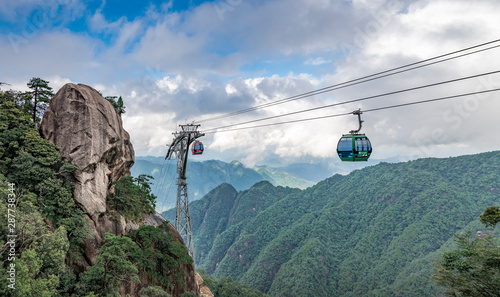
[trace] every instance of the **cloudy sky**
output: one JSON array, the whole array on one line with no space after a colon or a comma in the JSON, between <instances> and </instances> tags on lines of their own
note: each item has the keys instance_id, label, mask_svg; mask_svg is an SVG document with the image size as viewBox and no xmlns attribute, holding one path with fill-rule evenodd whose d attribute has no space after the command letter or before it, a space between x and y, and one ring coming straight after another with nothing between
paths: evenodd
<instances>
[{"instance_id":1,"label":"cloudy sky","mask_svg":"<svg viewBox=\"0 0 500 297\"><path fill-rule=\"evenodd\" d=\"M365 0L249 0L191 1L49 0L0 0L0 81L9 83L13 89L24 90L31 76L44 78L56 91L67 82L88 84L106 95L122 96L125 103L124 126L130 134L137 155L164 155L178 125L211 118L326 87L484 43L500 39L500 0L494 0L403 0L399 1ZM444 157L498 150L500 141L496 128L499 124L500 92L491 92L437 102L365 113L362 132L370 136L374 149L369 165L379 160L405 160L426 157ZM327 163L334 173L351 169L337 159L335 148L340 136L357 127L357 117L350 115L311 121L208 134L201 139L206 145L205 154L197 159L239 160L248 166L258 164L283 165L295 162ZM500 47L488 50L368 82L275 106L216 120L200 122L202 131L253 120L500 70ZM491 74L474 78L372 99L254 123L249 126L346 113L360 108L366 110L399 104L500 88L500 74Z\"/></svg>"}]
</instances>

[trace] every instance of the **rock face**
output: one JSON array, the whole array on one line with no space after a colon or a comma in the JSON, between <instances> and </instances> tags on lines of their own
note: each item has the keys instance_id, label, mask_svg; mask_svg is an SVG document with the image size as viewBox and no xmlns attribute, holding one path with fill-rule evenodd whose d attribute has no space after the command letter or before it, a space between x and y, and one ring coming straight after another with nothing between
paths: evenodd
<instances>
[{"instance_id":1,"label":"rock face","mask_svg":"<svg viewBox=\"0 0 500 297\"><path fill-rule=\"evenodd\" d=\"M95 221L98 215L106 211L106 197L110 183L118 180L126 174L130 175L130 169L134 163L134 152L129 135L122 127L122 122L120 117L115 111L112 105L94 89L88 86L80 84L65 84L50 102L49 108L45 112L41 125L42 136L58 146L64 159L77 166L76 178L78 182L75 185L74 198Z\"/></svg>"},{"instance_id":2,"label":"rock face","mask_svg":"<svg viewBox=\"0 0 500 297\"><path fill-rule=\"evenodd\" d=\"M158 226L166 220L159 214L143 214L143 220L138 224L129 221L120 215L110 216L106 211L106 198L112 189L111 184L126 175L130 175L130 169L134 163L134 152L129 135L123 128L121 118L115 111L112 105L94 89L86 85L69 83L63 86L51 100L48 108L45 112L41 123L40 130L43 137L58 146L64 161L70 162L79 168L75 171L74 196L75 200L85 212L84 217L93 233L93 239L86 240L84 255L82 261L84 267L95 264L97 253L103 242L106 231L120 237L136 230L141 226L146 225ZM195 277L194 265L182 265L178 269L186 271L183 281L185 285L175 284L172 292L173 296L180 296L184 291L199 292ZM122 284L119 289L121 296L129 295L134 296L138 288L133 284ZM169 233L174 241L178 241L184 244L182 238L175 228L171 226Z\"/></svg>"},{"instance_id":3,"label":"rock face","mask_svg":"<svg viewBox=\"0 0 500 297\"><path fill-rule=\"evenodd\" d=\"M211 291L208 287L208 286L204 284L204 281L202 277L197 273L196 274L196 280L199 287L200 287L201 297L214 297L213 293Z\"/></svg>"}]
</instances>

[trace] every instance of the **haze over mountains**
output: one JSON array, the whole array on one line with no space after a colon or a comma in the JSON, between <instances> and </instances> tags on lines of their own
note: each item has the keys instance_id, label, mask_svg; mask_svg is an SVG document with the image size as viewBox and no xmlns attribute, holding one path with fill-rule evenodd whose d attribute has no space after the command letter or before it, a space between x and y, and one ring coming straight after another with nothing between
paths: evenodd
<instances>
[{"instance_id":1,"label":"haze over mountains","mask_svg":"<svg viewBox=\"0 0 500 297\"><path fill-rule=\"evenodd\" d=\"M453 243L453 235L464 230L476 231L486 229L478 221L478 216L489 206L500 204L500 151L442 159L430 158L395 164L383 163L355 171L345 176L335 175L305 190L273 186L268 182L262 181L243 191L239 191L229 184L222 184L200 200L192 202L190 207L197 268L202 268L217 278L230 277L272 296L434 296L443 291L429 279L435 268L433 264ZM162 213L168 220L175 221L175 210Z\"/></svg>"},{"instance_id":2,"label":"haze over mountains","mask_svg":"<svg viewBox=\"0 0 500 297\"><path fill-rule=\"evenodd\" d=\"M211 190L223 183L228 183L238 190L242 190L247 189L257 182L264 180L269 181L272 185L304 189L313 185L318 181L329 176L328 167L317 164L293 164L283 168L276 168L265 166L257 166L254 168L248 168L239 162L235 161L228 163L216 160L212 160L200 162L190 160L187 165L188 189L189 200L194 201L200 199ZM135 163L131 170L132 176L136 177L141 174L147 174L153 176L152 185L153 194L157 195L157 208L160 211L175 207L177 191L176 183L177 179L176 167L177 165L175 160L166 160L162 157L154 157L150 156L142 157L140 156L135 158Z\"/></svg>"},{"instance_id":3,"label":"haze over mountains","mask_svg":"<svg viewBox=\"0 0 500 297\"><path fill-rule=\"evenodd\" d=\"M196 201L218 186L223 183L229 183L238 191L247 189L259 181L266 180L275 186L280 186L304 189L337 173L346 174L352 171L383 162L393 163L401 161L402 157L397 156L392 158L383 160L371 159L367 162L348 163L337 160L320 163L303 162L299 163L284 163L277 159L270 160L271 165L256 165L252 169L237 161L228 162L217 160L198 161L194 158L190 158L187 165L188 191L189 201ZM131 169L132 176L136 177L141 174L145 174L153 176L151 183L153 194L157 195L157 211L163 211L175 207L177 191L176 186L177 177L175 160L167 160L163 157L151 156L136 156L134 165Z\"/></svg>"}]
</instances>

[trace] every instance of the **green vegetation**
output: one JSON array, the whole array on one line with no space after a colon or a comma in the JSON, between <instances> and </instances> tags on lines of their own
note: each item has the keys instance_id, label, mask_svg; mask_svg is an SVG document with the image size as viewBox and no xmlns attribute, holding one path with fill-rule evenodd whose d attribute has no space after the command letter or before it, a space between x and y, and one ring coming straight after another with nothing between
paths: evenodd
<instances>
[{"instance_id":1,"label":"green vegetation","mask_svg":"<svg viewBox=\"0 0 500 297\"><path fill-rule=\"evenodd\" d=\"M138 248L131 239L127 237L119 237L109 233L105 233L105 242L99 251L94 265L87 268L87 270L80 276L81 280L79 284L79 292L82 297L91 292L107 296L107 295L118 296L118 287L121 282L132 283L139 283L138 271L137 267L131 261L134 251Z\"/></svg>"},{"instance_id":2,"label":"green vegetation","mask_svg":"<svg viewBox=\"0 0 500 297\"><path fill-rule=\"evenodd\" d=\"M14 234L18 235L15 240L17 277L15 291L9 288L6 281L3 277L0 292L1 296L55 296L68 289L74 275L71 268L82 255L83 242L90 236L90 229L82 216L83 212L76 206L72 196L72 174L76 168L72 164L63 163L57 148L51 143L40 136L34 125L41 121L37 116L46 109L47 98L51 93L46 81L34 77L28 85L33 92L25 93L10 91L0 93L0 188L4 191L11 188L11 194L15 195L15 223ZM12 208L4 198L0 201L1 221L8 222L8 208ZM0 244L5 247L9 239L7 225L2 225ZM8 269L7 253L2 253L2 269L4 273ZM2 197L7 197L6 193Z\"/></svg>"},{"instance_id":3,"label":"green vegetation","mask_svg":"<svg viewBox=\"0 0 500 297\"><path fill-rule=\"evenodd\" d=\"M161 227L157 228L150 226L144 226L133 232L128 235L136 244L138 249L133 253L133 260L138 266L140 272L148 279L148 283L153 284L161 284L169 290L173 289L172 285L175 283L183 283L182 279L185 275L185 271L178 269L179 265L186 264L192 264L193 260L186 252L184 246L180 243L172 240L171 235L165 235L169 228L166 222Z\"/></svg>"},{"instance_id":4,"label":"green vegetation","mask_svg":"<svg viewBox=\"0 0 500 297\"><path fill-rule=\"evenodd\" d=\"M354 171L347 176L336 175L305 190L276 187L266 182L259 182L246 191L238 192L227 183L213 190L202 199L191 203L191 211L197 266L218 279L231 278L273 296L433 296L441 294L444 290L430 279L436 270L434 263L440 260L443 254L454 248L454 234L470 230L480 230L479 216L488 206L500 204L500 151L443 159L425 159L395 164L384 163ZM484 220L496 222L496 209L483 214ZM168 211L163 214L170 220L175 213Z\"/></svg>"},{"instance_id":5,"label":"green vegetation","mask_svg":"<svg viewBox=\"0 0 500 297\"><path fill-rule=\"evenodd\" d=\"M48 104L51 98L54 94L51 87L47 86L49 82L36 77L31 79L29 83L27 84L31 91L25 94L25 109L31 105L32 122L37 123L38 119L42 116L44 111L48 108Z\"/></svg>"},{"instance_id":6,"label":"green vegetation","mask_svg":"<svg viewBox=\"0 0 500 297\"><path fill-rule=\"evenodd\" d=\"M432 275L434 280L440 285L447 288L446 294L450 296L498 296L500 289L500 242L498 237L493 237L489 231L484 234L480 231L474 236L471 231L467 231L456 235L456 242L458 249L443 254L443 259L437 263L437 269L436 274ZM487 226L493 226L499 223L498 216L499 207L488 207L481 216L481 221Z\"/></svg>"},{"instance_id":7,"label":"green vegetation","mask_svg":"<svg viewBox=\"0 0 500 297\"><path fill-rule=\"evenodd\" d=\"M39 119L33 120L26 105L32 105L31 101L25 101L26 94L14 92L2 92L0 96L1 107L0 112L0 173L11 183L15 184L20 210L24 208L28 211L33 211L50 220L54 228L65 227L70 244L70 254L79 255L83 241L89 236L89 229L82 216L82 211L76 206L72 197L72 189L71 178L76 167L70 164L61 162L61 158L57 149L54 145L40 136L34 125ZM43 99L43 91L38 91L39 101ZM33 229L44 229L40 226L47 225L42 223L39 227ZM33 79L30 83L36 82L39 80Z\"/></svg>"},{"instance_id":8,"label":"green vegetation","mask_svg":"<svg viewBox=\"0 0 500 297\"><path fill-rule=\"evenodd\" d=\"M480 216L480 221L488 227L490 226L494 226L500 223L500 207L491 206L486 209L484 213Z\"/></svg>"},{"instance_id":9,"label":"green vegetation","mask_svg":"<svg viewBox=\"0 0 500 297\"><path fill-rule=\"evenodd\" d=\"M166 234L169 225L165 224L158 228L151 226L143 226L124 237L119 237L106 232L105 243L100 249L97 256L96 263L80 275L81 282L76 287L80 297L92 293L105 296L109 295L113 296L118 295L118 288L121 283L139 283L139 279L146 279L151 286L141 289L142 296L169 296L166 291L173 291L175 283L183 285L183 278L185 271L179 269L180 264L192 264L192 258L188 256L182 244L171 240L171 236Z\"/></svg>"},{"instance_id":10,"label":"green vegetation","mask_svg":"<svg viewBox=\"0 0 500 297\"><path fill-rule=\"evenodd\" d=\"M210 290L214 295L214 297L268 297L269 295L263 293L257 290L251 288L238 282L234 281L230 278L224 278L220 280L215 279L209 275L203 270L197 271L203 279L205 284Z\"/></svg>"},{"instance_id":11,"label":"green vegetation","mask_svg":"<svg viewBox=\"0 0 500 297\"><path fill-rule=\"evenodd\" d=\"M111 103L117 114L121 116L121 115L125 113L125 108L122 97L120 96L116 101L117 96L106 96L105 99L109 102Z\"/></svg>"},{"instance_id":12,"label":"green vegetation","mask_svg":"<svg viewBox=\"0 0 500 297\"><path fill-rule=\"evenodd\" d=\"M114 187L114 193L107 197L107 205L109 209L117 211L118 213L131 220L138 221L142 219L142 214L149 214L155 212L155 202L156 196L152 194L149 182L153 177L146 175L141 175L136 178L129 176L124 176L118 181L112 184Z\"/></svg>"},{"instance_id":13,"label":"green vegetation","mask_svg":"<svg viewBox=\"0 0 500 297\"><path fill-rule=\"evenodd\" d=\"M168 231L168 225L158 227L144 226L122 238L106 232L104 243L97 253L95 265L86 267L83 263L88 260L84 254L85 242L93 238L93 233L73 197L74 174L77 167L63 161L57 147L41 137L35 126L40 122L39 115L45 110L50 88L47 81L32 79L29 85L32 91L25 93L13 91L0 91L0 197L0 231L1 260L0 271L0 296L35 297L117 296L120 284L136 283L140 296L168 296L174 287L185 287L183 277L186 273L180 266L193 263L181 243L174 241ZM143 175L136 178L125 177L114 184L115 192L108 197L108 203L113 212L119 213L135 221L144 213L154 213L155 201L149 182L151 177ZM11 269L11 264L15 265L15 283L6 277ZM18 235L14 239L9 234Z\"/></svg>"},{"instance_id":14,"label":"green vegetation","mask_svg":"<svg viewBox=\"0 0 500 297\"><path fill-rule=\"evenodd\" d=\"M139 291L139 297L171 297L171 295L166 292L165 291L164 289L158 286L150 286L144 288Z\"/></svg>"}]
</instances>

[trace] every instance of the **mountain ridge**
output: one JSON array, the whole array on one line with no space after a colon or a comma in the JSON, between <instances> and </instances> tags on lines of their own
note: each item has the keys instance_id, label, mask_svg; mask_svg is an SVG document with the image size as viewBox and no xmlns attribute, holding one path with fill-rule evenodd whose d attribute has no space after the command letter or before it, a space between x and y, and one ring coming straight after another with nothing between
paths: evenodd
<instances>
[{"instance_id":1,"label":"mountain ridge","mask_svg":"<svg viewBox=\"0 0 500 297\"><path fill-rule=\"evenodd\" d=\"M500 203L500 151L440 159L430 158L393 164L383 163L354 171L347 175L335 175L305 190L289 189L262 182L234 196L234 203L225 206L218 203L217 195L225 195L226 191L235 192L226 186L191 204L191 217L201 223L192 224L198 265L216 277L231 277L272 296L424 296L439 294L440 289L428 279L433 270L432 262L437 260L438 253L449 244L455 233L468 228L477 228L478 215L488 206ZM209 234L204 231L227 219L226 230ZM171 213L166 212L165 216L171 219ZM205 245L198 251L199 244Z\"/></svg>"},{"instance_id":2,"label":"mountain ridge","mask_svg":"<svg viewBox=\"0 0 500 297\"><path fill-rule=\"evenodd\" d=\"M276 185L303 188L308 188L316 183L312 181L309 181L277 168L265 166L261 166L254 168L248 168L238 161L233 161L229 163L218 160L207 160L202 162L194 161L189 161L187 165L187 175L189 184L188 193L190 201L198 200L210 191L223 183L228 183L234 186L238 190L243 190L262 180L267 180ZM132 176L136 177L142 174L147 174L153 176L152 186L153 192L158 198L161 205L157 205L165 209L175 207L176 199L175 183L176 179L176 160L165 160L160 157L153 157L149 156L143 157L138 156L131 170Z\"/></svg>"}]
</instances>

